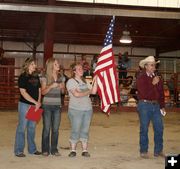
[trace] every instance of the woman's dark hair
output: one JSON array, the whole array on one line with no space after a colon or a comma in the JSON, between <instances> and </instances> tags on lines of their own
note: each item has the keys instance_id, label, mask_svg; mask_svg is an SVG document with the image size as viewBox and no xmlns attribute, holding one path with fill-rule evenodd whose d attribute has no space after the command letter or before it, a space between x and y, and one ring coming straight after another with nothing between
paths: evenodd
<instances>
[{"instance_id":1,"label":"woman's dark hair","mask_svg":"<svg viewBox=\"0 0 180 169\"><path fill-rule=\"evenodd\" d=\"M22 73L29 74L29 65L33 62L35 62L35 59L33 57L30 57L26 58L26 59L22 67ZM33 72L34 75L37 73Z\"/></svg>"}]
</instances>

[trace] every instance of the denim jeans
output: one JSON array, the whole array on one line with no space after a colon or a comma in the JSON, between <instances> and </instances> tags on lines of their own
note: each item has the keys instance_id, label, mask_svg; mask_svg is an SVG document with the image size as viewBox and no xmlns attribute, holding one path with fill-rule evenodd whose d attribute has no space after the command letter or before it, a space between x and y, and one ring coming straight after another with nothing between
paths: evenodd
<instances>
[{"instance_id":1,"label":"denim jeans","mask_svg":"<svg viewBox=\"0 0 180 169\"><path fill-rule=\"evenodd\" d=\"M71 131L70 142L74 144L76 144L79 140L86 143L88 141L89 129L91 121L92 115L92 110L85 111L72 109L71 108L68 110L68 114L71 124L71 129L72 127Z\"/></svg>"},{"instance_id":2,"label":"denim jeans","mask_svg":"<svg viewBox=\"0 0 180 169\"><path fill-rule=\"evenodd\" d=\"M59 105L43 105L44 112L43 115L43 123L42 140L42 152L47 152L52 154L58 152L58 147L57 149L59 133L59 129L61 117L61 110ZM50 129L51 131L51 144L50 141Z\"/></svg>"},{"instance_id":3,"label":"denim jeans","mask_svg":"<svg viewBox=\"0 0 180 169\"><path fill-rule=\"evenodd\" d=\"M141 153L148 152L148 145L149 141L148 136L148 129L150 121L152 121L154 133L154 145L155 143L154 150L154 154L156 154L160 153L163 149L163 123L162 116L160 112L160 108L159 104L146 103L142 101L141 100L138 104L138 109L140 121L140 151Z\"/></svg>"},{"instance_id":4,"label":"denim jeans","mask_svg":"<svg viewBox=\"0 0 180 169\"><path fill-rule=\"evenodd\" d=\"M25 118L27 117L25 117L30 105L22 102L19 102L18 106L19 118L18 125L16 131L15 143L14 148L14 153L17 155L24 152L25 142L25 131L27 127L27 135L28 151L31 155L32 154L36 151L36 147L34 139L35 137L35 132L36 122L30 121Z\"/></svg>"}]
</instances>

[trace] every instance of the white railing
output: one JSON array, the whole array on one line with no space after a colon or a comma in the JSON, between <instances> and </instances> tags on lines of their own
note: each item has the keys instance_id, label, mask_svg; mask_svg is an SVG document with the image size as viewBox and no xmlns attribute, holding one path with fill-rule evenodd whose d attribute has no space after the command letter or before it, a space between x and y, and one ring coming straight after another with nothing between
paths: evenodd
<instances>
[{"instance_id":1,"label":"white railing","mask_svg":"<svg viewBox=\"0 0 180 169\"><path fill-rule=\"evenodd\" d=\"M121 5L127 5L140 6L157 7L163 7L176 8L180 8L180 0L65 0L63 1L75 2L79 2L96 3L112 4ZM62 1L60 0L55 0L58 1Z\"/></svg>"}]
</instances>

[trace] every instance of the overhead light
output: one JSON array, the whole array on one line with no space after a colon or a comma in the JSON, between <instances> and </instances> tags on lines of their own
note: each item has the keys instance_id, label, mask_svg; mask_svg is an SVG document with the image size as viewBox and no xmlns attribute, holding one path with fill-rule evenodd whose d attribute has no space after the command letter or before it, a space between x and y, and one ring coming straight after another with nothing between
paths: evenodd
<instances>
[{"instance_id":1,"label":"overhead light","mask_svg":"<svg viewBox=\"0 0 180 169\"><path fill-rule=\"evenodd\" d=\"M119 41L121 42L119 43L123 43L127 44L132 43L132 40L130 36L130 32L128 31L123 31L123 34Z\"/></svg>"}]
</instances>

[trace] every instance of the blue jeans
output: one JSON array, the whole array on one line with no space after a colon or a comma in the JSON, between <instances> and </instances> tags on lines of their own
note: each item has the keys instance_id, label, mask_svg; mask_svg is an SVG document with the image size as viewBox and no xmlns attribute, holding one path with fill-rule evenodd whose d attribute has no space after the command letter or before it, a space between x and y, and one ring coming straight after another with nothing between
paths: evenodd
<instances>
[{"instance_id":1,"label":"blue jeans","mask_svg":"<svg viewBox=\"0 0 180 169\"><path fill-rule=\"evenodd\" d=\"M30 105L22 102L19 102L18 106L19 118L18 125L16 131L16 135L14 149L14 153L17 155L24 152L25 142L25 131L27 127L27 135L28 151L31 155L32 154L37 150L36 147L34 139L35 137L35 132L36 122L30 121L25 118L27 117L25 117Z\"/></svg>"},{"instance_id":2,"label":"blue jeans","mask_svg":"<svg viewBox=\"0 0 180 169\"><path fill-rule=\"evenodd\" d=\"M154 154L158 154L159 153L163 150L163 123L162 116L160 112L160 108L159 104L146 103L142 101L139 101L138 105L138 109L140 121L140 152L143 153L148 152L148 145L149 141L148 136L148 129L150 121L152 121L154 133L154 144L155 142L154 150Z\"/></svg>"},{"instance_id":3,"label":"blue jeans","mask_svg":"<svg viewBox=\"0 0 180 169\"><path fill-rule=\"evenodd\" d=\"M79 140L86 143L88 141L89 129L91 121L92 115L92 110L84 111L72 109L71 108L68 110L68 114L71 124L71 129L72 127L71 131L70 142L74 144L76 144Z\"/></svg>"},{"instance_id":4,"label":"blue jeans","mask_svg":"<svg viewBox=\"0 0 180 169\"><path fill-rule=\"evenodd\" d=\"M43 105L44 112L43 115L43 123L42 140L42 152L47 152L52 154L58 152L57 145L58 145L59 129L61 117L61 111L60 106L56 105ZM51 144L50 141L50 129L51 131Z\"/></svg>"}]
</instances>

